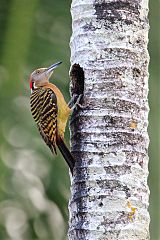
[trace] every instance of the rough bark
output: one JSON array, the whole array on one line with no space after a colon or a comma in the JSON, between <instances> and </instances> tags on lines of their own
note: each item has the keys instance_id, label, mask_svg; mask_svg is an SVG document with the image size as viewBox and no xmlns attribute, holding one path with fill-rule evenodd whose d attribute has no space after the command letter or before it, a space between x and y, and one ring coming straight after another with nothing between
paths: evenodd
<instances>
[{"instance_id":1,"label":"rough bark","mask_svg":"<svg viewBox=\"0 0 160 240\"><path fill-rule=\"evenodd\" d=\"M84 239L89 240L93 240L97 239L102 240L126 240L144 240L149 239L149 223L148 202L149 192L147 184L148 168L148 143L149 143L147 131L148 121L148 103L147 99L148 91L148 66L149 58L147 49L148 37L148 0L73 0L71 10L73 22L72 26L73 32L71 39L71 94L77 94L84 93L82 104L86 107L74 112L70 123L71 131L71 143L72 151L76 159L76 164L71 189L72 195L69 206L70 212L69 232L68 235L70 240Z\"/></svg>"}]
</instances>

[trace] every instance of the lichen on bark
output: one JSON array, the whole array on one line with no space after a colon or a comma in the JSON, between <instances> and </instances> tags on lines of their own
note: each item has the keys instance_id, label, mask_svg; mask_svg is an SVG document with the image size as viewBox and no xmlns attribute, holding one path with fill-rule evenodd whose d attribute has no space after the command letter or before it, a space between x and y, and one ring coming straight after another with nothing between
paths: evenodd
<instances>
[{"instance_id":1,"label":"lichen on bark","mask_svg":"<svg viewBox=\"0 0 160 240\"><path fill-rule=\"evenodd\" d=\"M82 103L85 108L76 110L73 114L70 125L71 131L71 142L72 152L76 160L71 189L72 195L69 206L70 214L69 231L68 235L70 240L84 239L89 240L113 240L126 240L131 239L136 240L149 239L149 225L148 202L149 192L147 184L148 168L148 136L147 132L148 120L148 66L149 58L147 49L148 37L148 0L73 0L71 8L72 18L71 57L71 66L79 66L83 71L83 98ZM72 94L76 93L78 86L82 86L82 75L73 71L77 69L71 67L71 77ZM75 85L77 80L79 85Z\"/></svg>"}]
</instances>

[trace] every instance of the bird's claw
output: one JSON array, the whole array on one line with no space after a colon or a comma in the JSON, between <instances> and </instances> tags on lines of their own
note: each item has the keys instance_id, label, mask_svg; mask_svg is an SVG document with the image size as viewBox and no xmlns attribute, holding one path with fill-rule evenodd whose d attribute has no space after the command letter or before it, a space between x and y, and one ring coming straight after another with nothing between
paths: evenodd
<instances>
[{"instance_id":1,"label":"bird's claw","mask_svg":"<svg viewBox=\"0 0 160 240\"><path fill-rule=\"evenodd\" d=\"M77 99L75 105L81 107L79 108L83 108L82 104L79 102L82 100L83 96L83 94L80 94Z\"/></svg>"},{"instance_id":2,"label":"bird's claw","mask_svg":"<svg viewBox=\"0 0 160 240\"><path fill-rule=\"evenodd\" d=\"M77 106L82 109L85 107L79 102L82 100L83 94L80 94L77 98L77 95L73 96L71 100L68 105L70 107L71 107L72 112L76 107L77 109ZM76 103L75 101L76 98ZM72 108L71 106L72 104Z\"/></svg>"}]
</instances>

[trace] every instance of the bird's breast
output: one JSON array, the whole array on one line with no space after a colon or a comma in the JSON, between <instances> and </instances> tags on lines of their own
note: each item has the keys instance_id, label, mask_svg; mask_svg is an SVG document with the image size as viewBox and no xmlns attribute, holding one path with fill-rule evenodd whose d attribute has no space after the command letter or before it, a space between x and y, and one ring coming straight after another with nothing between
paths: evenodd
<instances>
[{"instance_id":1,"label":"bird's breast","mask_svg":"<svg viewBox=\"0 0 160 240\"><path fill-rule=\"evenodd\" d=\"M58 132L63 139L64 135L65 130L69 115L70 115L71 111L64 99L65 98L57 100L58 108L57 124L58 128Z\"/></svg>"}]
</instances>

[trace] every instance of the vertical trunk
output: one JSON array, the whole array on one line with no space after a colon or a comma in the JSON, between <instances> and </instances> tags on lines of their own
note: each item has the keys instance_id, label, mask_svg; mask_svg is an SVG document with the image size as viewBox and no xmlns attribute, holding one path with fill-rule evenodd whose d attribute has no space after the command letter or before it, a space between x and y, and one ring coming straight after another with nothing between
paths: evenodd
<instances>
[{"instance_id":1,"label":"vertical trunk","mask_svg":"<svg viewBox=\"0 0 160 240\"><path fill-rule=\"evenodd\" d=\"M85 108L74 112L71 122L71 141L72 151L76 159L76 164L71 189L72 193L72 197L70 201L70 223L68 236L70 240L84 239L93 240L97 239L101 240L124 239L144 240L149 239L149 228L148 199L149 193L147 184L148 168L148 136L147 131L148 119L148 103L147 99L148 89L148 64L149 58L147 50L148 34L148 0L73 0L71 9L73 21L73 32L71 40L71 62L72 66L71 73L72 86L71 91L72 94L79 94L84 92L83 104Z\"/></svg>"}]
</instances>

